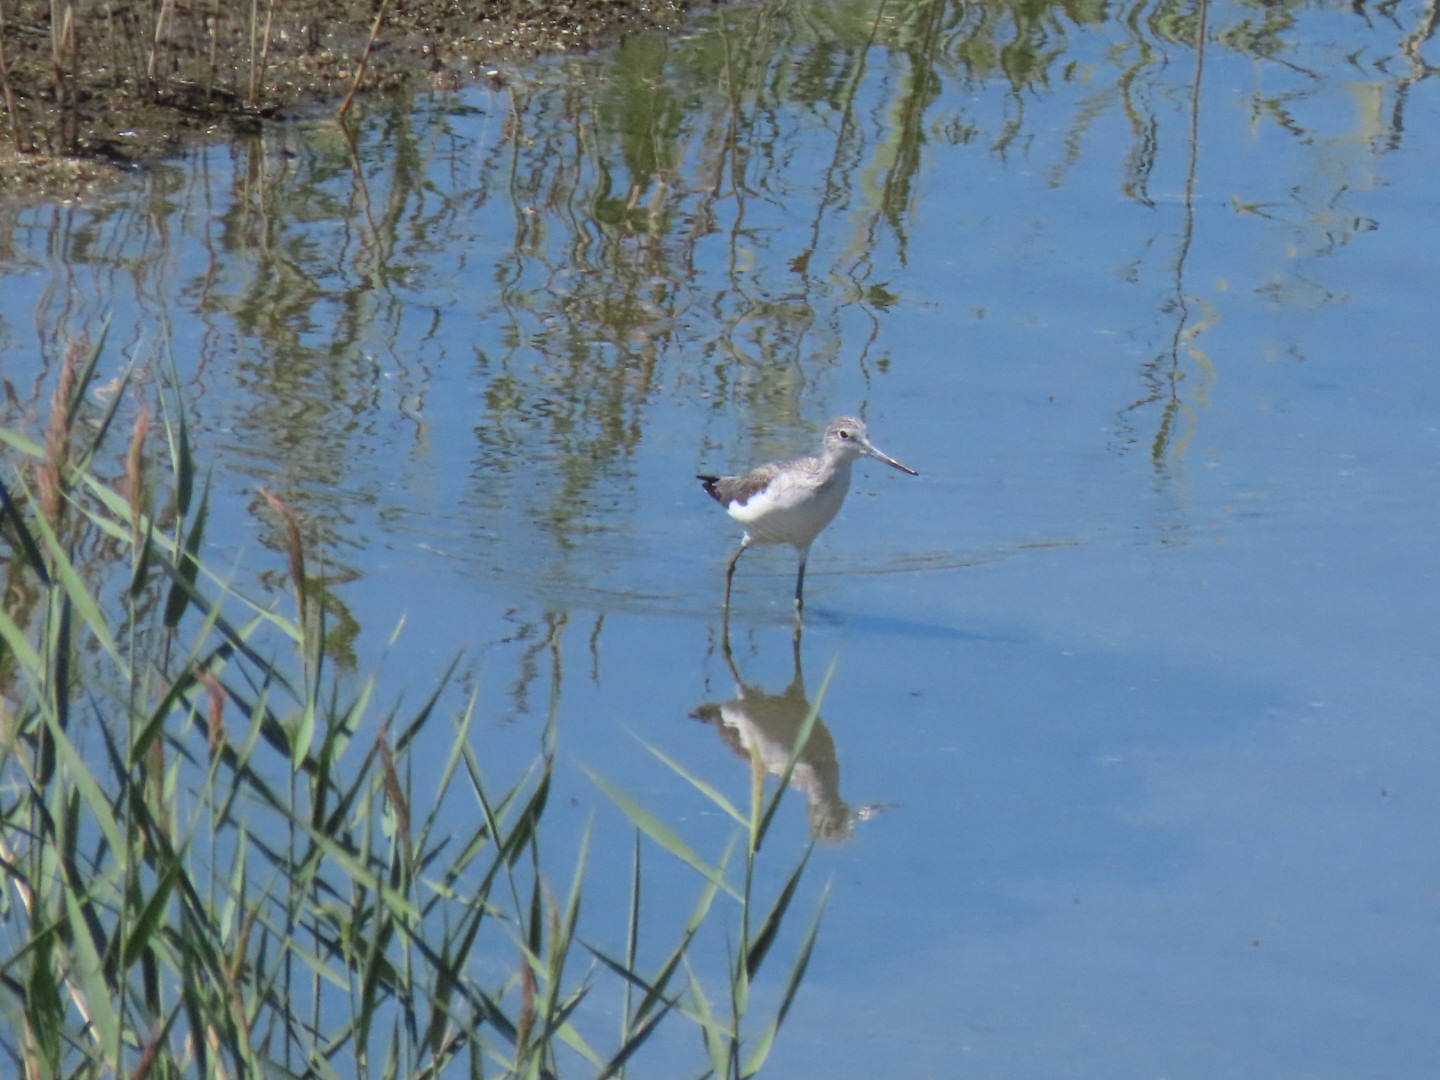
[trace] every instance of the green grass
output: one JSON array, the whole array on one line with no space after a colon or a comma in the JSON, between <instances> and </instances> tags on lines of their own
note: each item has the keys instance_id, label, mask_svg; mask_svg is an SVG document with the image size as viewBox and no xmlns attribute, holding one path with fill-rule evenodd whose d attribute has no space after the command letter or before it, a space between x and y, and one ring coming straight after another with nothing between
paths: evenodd
<instances>
[{"instance_id":1,"label":"green grass","mask_svg":"<svg viewBox=\"0 0 1440 1080\"><path fill-rule=\"evenodd\" d=\"M676 830L606 780L594 780L634 828L626 926L619 955L594 946L581 929L591 832L567 855L546 842L556 734L546 726L532 768L503 783L484 775L471 743L476 702L453 705L443 676L417 709L380 708L376 681L339 677L327 636L326 594L308 573L302 515L275 494L263 493L294 586L288 614L246 598L205 563L210 494L179 404L166 394L136 409L126 376L104 406L87 396L104 345L66 358L40 439L0 428L6 450L0 529L9 551L0 626L0 1056L0 1072L39 1077L619 1077L662 1023L691 1027L695 1059L663 1074L744 1078L762 1069L803 976L819 929L817 912L777 977L778 1005L759 1017L749 998L793 905L808 856L786 872L775 896L759 898L759 854L785 786L768 785L757 761L746 807L659 758L737 824L734 842L718 862L706 862ZM672 856L694 871L698 900L678 917L640 914L646 866ZM725 970L707 970L689 954L704 926L731 945ZM574 863L563 887L547 879L545 867ZM424 783L414 781L423 743Z\"/></svg>"}]
</instances>

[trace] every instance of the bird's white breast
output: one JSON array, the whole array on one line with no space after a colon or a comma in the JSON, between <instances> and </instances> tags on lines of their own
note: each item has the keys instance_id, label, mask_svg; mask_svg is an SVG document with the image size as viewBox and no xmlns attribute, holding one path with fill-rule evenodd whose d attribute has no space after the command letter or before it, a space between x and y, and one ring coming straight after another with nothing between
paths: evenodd
<instances>
[{"instance_id":1,"label":"bird's white breast","mask_svg":"<svg viewBox=\"0 0 1440 1080\"><path fill-rule=\"evenodd\" d=\"M843 504L850 481L850 463L844 462L826 478L822 473L789 471L776 476L764 490L753 495L743 504L732 502L726 508L731 517L745 526L753 542L762 543L788 543L800 547L808 545L835 516Z\"/></svg>"}]
</instances>

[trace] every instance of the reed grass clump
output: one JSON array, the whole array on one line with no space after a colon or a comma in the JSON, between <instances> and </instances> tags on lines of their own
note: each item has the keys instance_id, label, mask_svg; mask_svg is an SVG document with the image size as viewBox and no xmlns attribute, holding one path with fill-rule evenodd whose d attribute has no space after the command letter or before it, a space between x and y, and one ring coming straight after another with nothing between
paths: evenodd
<instances>
[{"instance_id":1,"label":"reed grass clump","mask_svg":"<svg viewBox=\"0 0 1440 1080\"><path fill-rule=\"evenodd\" d=\"M671 828L603 778L595 781L633 825L628 921L617 949L595 944L582 927L590 832L571 856L557 856L546 842L556 731L545 728L532 769L499 785L484 774L469 737L477 716L474 698L447 707L446 677L410 712L376 707L376 681L338 678L326 646L324 592L309 587L302 513L276 493L264 492L294 588L294 617L247 598L205 562L210 486L198 470L183 410L172 393L135 408L125 375L103 405L89 391L104 344L67 354L39 439L1 427L0 535L8 549L0 624L0 873L0 1071L24 1077L499 1077L622 1076L662 1022L696 1027L696 1062L664 1072L738 1079L760 1071L797 990L816 938L817 913L777 982L779 1007L757 1018L750 992L789 915L806 860L799 860L767 903L759 900L759 853L785 786L767 789L758 762L746 808L674 767L739 826L730 854L707 863ZM640 920L643 871L653 857L677 858L695 870L698 900L667 929ZM733 953L719 976L690 959L690 945L713 922ZM122 450L110 461L105 446L123 408L134 408ZM558 858L574 862L563 890L546 877ZM673 940L657 953L640 945L660 933Z\"/></svg>"}]
</instances>

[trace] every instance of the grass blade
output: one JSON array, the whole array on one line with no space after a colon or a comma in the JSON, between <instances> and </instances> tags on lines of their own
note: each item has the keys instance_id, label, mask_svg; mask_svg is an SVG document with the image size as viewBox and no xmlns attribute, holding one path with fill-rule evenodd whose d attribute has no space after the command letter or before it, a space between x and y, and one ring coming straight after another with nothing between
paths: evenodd
<instances>
[{"instance_id":1,"label":"grass blade","mask_svg":"<svg viewBox=\"0 0 1440 1080\"><path fill-rule=\"evenodd\" d=\"M794 1000L800 984L807 970L819 932L825 904L822 900L798 952L774 1019L767 1027L752 1049L741 1072L742 1077L753 1076L760 1071L773 1048L773 1044Z\"/></svg>"},{"instance_id":2,"label":"grass blade","mask_svg":"<svg viewBox=\"0 0 1440 1080\"><path fill-rule=\"evenodd\" d=\"M788 788L791 776L818 720L822 703L836 670L837 661L832 660L808 713L798 731L785 768L781 773L775 790L759 817L754 829L753 848L758 850L768 832L783 797Z\"/></svg>"},{"instance_id":3,"label":"grass blade","mask_svg":"<svg viewBox=\"0 0 1440 1080\"><path fill-rule=\"evenodd\" d=\"M773 943L813 851L813 846L807 850L801 862L789 876L778 898L765 917L759 930L754 936L745 958L747 978L753 980Z\"/></svg>"},{"instance_id":4,"label":"grass blade","mask_svg":"<svg viewBox=\"0 0 1440 1080\"><path fill-rule=\"evenodd\" d=\"M723 811L743 827L748 827L748 820L724 795L711 785L695 776L677 762L650 744L640 740L647 750L664 763L673 771L692 785Z\"/></svg>"},{"instance_id":5,"label":"grass blade","mask_svg":"<svg viewBox=\"0 0 1440 1080\"><path fill-rule=\"evenodd\" d=\"M25 562L40 580L42 584L50 585L50 575L35 539L24 520L6 485L0 480L0 521L8 522Z\"/></svg>"},{"instance_id":6,"label":"grass blade","mask_svg":"<svg viewBox=\"0 0 1440 1080\"><path fill-rule=\"evenodd\" d=\"M207 479L199 508L188 532L176 566L179 579L173 582L166 602L163 621L165 627L173 631L178 625L195 590L195 583L198 570L198 554L208 514L209 483Z\"/></svg>"},{"instance_id":7,"label":"grass blade","mask_svg":"<svg viewBox=\"0 0 1440 1080\"><path fill-rule=\"evenodd\" d=\"M591 779L626 815L636 827L664 849L730 895L739 901L740 896L725 882L716 869L703 862L673 830L663 824L648 811L602 777L588 768L584 770Z\"/></svg>"}]
</instances>

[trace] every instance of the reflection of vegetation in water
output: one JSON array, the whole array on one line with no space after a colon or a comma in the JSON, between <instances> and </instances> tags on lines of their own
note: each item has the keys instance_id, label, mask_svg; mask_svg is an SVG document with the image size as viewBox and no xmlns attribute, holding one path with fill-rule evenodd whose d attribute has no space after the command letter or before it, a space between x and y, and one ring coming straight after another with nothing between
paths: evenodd
<instances>
[{"instance_id":1,"label":"reflection of vegetation in water","mask_svg":"<svg viewBox=\"0 0 1440 1080\"><path fill-rule=\"evenodd\" d=\"M666 394L713 404L717 417L739 414L755 433L787 428L824 398L831 374L847 363L876 379L893 363L886 331L890 313L911 300L883 268L909 259L919 209L947 214L955 201L927 187L926 165L941 144L1042 170L1059 187L1082 161L1114 146L1093 136L1109 118L1122 124L1119 190L1156 214L1135 242L1134 281L1151 287L1154 318L1129 423L1136 443L1175 449L1171 425L1149 406L1203 383L1154 375L1176 336L1192 347L1222 308L1173 278L1183 233L1204 227L1173 199L1193 143L1189 103L1201 8L1180 0L1129 5L863 1L833 5L790 0L715 11L695 35L635 34L618 50L466 100L374 109L361 126L274 131L235 146L231 179L183 190L163 171L149 176L153 216L56 214L54 244L69 260L100 256L107 285L133 275L147 341L171 323L164 305L181 295L200 313L204 329L175 351L198 357L194 398L206 427L224 429L237 466L313 513L321 539L340 561L358 543L355 508L403 512L357 462L384 456L386 482L404 487L432 474L436 374L473 383L479 409L469 461L446 464L469 478L454 498L460 517L486 522L463 539L482 553L504 535L546 528L556 566L580 529L604 528L623 540L624 515L606 515L611 492L623 492L650 408ZM1247 95L1256 124L1274 125L1299 145L1318 148L1326 133L1298 122L1294 104L1316 93L1299 27L1312 6L1231 4L1208 15L1211 54L1244 56L1273 79ZM1283 222L1317 252L1368 227L1343 209L1350 180L1319 158L1300 199L1280 208L1236 202L1248 222ZM1403 98L1413 81L1424 22L1405 34L1403 76L1377 86L1364 112L1365 146L1399 145ZM206 266L168 266L164 234L176 212L209 222ZM50 327L87 321L82 289L56 289L36 321ZM216 416L201 395L223 379L240 390ZM1293 305L1304 283L1295 275L1265 293ZM1377 27L1356 55L1384 51ZM467 113L465 125L445 123L443 110Z\"/></svg>"},{"instance_id":2,"label":"reflection of vegetation in water","mask_svg":"<svg viewBox=\"0 0 1440 1080\"><path fill-rule=\"evenodd\" d=\"M1159 419L1151 445L1151 465L1162 482L1169 480L1174 459L1183 455L1183 448L1189 441L1191 432L1179 430L1182 423L1192 417L1180 391L1188 360L1206 376L1196 394L1197 399L1207 393L1214 369L1195 340L1215 317L1192 323L1191 308L1201 301L1189 295L1186 282L1187 263L1195 232L1194 192L1200 145L1199 127L1204 60L1207 46L1206 27L1209 0L1199 0L1199 17L1193 29L1194 65L1190 94L1188 149L1181 202L1183 217L1172 266L1174 293L1165 313L1173 326L1167 349L1141 366L1141 378L1146 386L1146 395L1128 406L1121 414L1122 422L1133 412L1159 404ZM1188 19L1170 20L1172 30L1180 30ZM1182 345L1189 355L1182 360Z\"/></svg>"},{"instance_id":3,"label":"reflection of vegetation in water","mask_svg":"<svg viewBox=\"0 0 1440 1080\"><path fill-rule=\"evenodd\" d=\"M0 428L10 456L0 506L9 587L0 621L0 857L8 899L0 908L0 1046L28 1079L62 1075L619 1076L661 1023L694 1022L703 1065L716 1077L752 1076L765 1062L808 964L819 919L801 936L768 1016L748 999L772 963L807 859L783 872L774 898L763 900L759 854L784 786L766 794L759 765L747 807L704 793L737 822L742 880L734 883L728 854L711 863L620 789L597 781L635 826L628 914L609 949L581 919L591 829L581 837L568 888L551 888L553 833L546 812L557 731L551 715L533 771L506 789L486 777L471 741L475 700L460 705L446 734L444 679L415 712L374 715L375 677L354 684L332 677L327 602L309 587L308 552L295 510L267 492L294 590L295 620L251 604L216 578L204 555L210 493L199 477L184 416L166 400L137 414L113 484L93 468L128 399L124 384L102 411L87 404L96 349L88 363L72 353L62 367L42 442ZM668 914L663 896L648 895L642 919L643 839L694 869L701 892L658 955L650 944ZM693 948L716 923L729 952L719 979Z\"/></svg>"}]
</instances>

